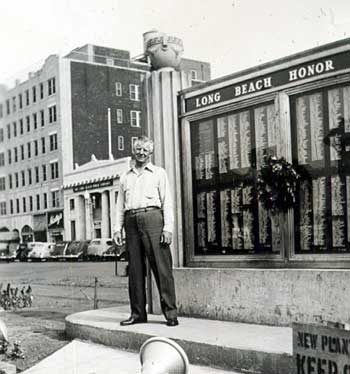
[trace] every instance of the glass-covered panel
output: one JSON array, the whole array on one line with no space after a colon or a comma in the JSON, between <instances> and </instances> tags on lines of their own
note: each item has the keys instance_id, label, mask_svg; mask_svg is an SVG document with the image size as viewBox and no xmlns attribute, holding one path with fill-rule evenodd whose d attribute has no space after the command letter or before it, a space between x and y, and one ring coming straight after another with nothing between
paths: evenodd
<instances>
[{"instance_id":1,"label":"glass-covered panel","mask_svg":"<svg viewBox=\"0 0 350 374\"><path fill-rule=\"evenodd\" d=\"M292 100L293 119L292 130L293 158L295 163L300 166L303 177L299 186L297 206L295 210L295 253L329 253L350 251L350 241L349 224L350 208L349 204L350 190L349 156L350 134L350 86L343 86L297 97Z\"/></svg>"},{"instance_id":2,"label":"glass-covered panel","mask_svg":"<svg viewBox=\"0 0 350 374\"><path fill-rule=\"evenodd\" d=\"M195 255L230 255L263 254L277 254L281 252L282 232L278 220L273 218L258 202L255 188L257 168L261 165L263 156L267 153L275 154L279 136L275 118L274 104L271 104L237 112L191 124L191 144L193 183L193 203L194 209Z\"/></svg>"}]
</instances>

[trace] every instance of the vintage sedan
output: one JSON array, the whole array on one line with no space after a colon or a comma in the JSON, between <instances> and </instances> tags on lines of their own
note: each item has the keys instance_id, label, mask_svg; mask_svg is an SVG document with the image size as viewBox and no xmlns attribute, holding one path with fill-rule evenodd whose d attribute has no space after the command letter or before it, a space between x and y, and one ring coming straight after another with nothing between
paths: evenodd
<instances>
[{"instance_id":1,"label":"vintage sedan","mask_svg":"<svg viewBox=\"0 0 350 374\"><path fill-rule=\"evenodd\" d=\"M19 243L16 250L16 260L23 261L27 261L28 255L32 249L32 242L26 243L28 242L21 242L23 243Z\"/></svg>"},{"instance_id":2,"label":"vintage sedan","mask_svg":"<svg viewBox=\"0 0 350 374\"><path fill-rule=\"evenodd\" d=\"M113 251L115 246L114 241L110 238L100 238L96 239L92 239L87 249L87 254L88 258L92 260L97 259L104 259L109 258L112 256L111 251ZM114 253L113 256L115 255Z\"/></svg>"},{"instance_id":3,"label":"vintage sedan","mask_svg":"<svg viewBox=\"0 0 350 374\"><path fill-rule=\"evenodd\" d=\"M46 261L51 258L50 257L55 247L55 243L51 242L34 242L33 245L33 249L29 252L28 257L28 261Z\"/></svg>"},{"instance_id":4,"label":"vintage sedan","mask_svg":"<svg viewBox=\"0 0 350 374\"><path fill-rule=\"evenodd\" d=\"M10 232L11 231L1 231L0 234L0 260L4 260L11 261L15 260L16 256L16 251L18 244L20 241L19 237L18 232L14 231Z\"/></svg>"},{"instance_id":5,"label":"vintage sedan","mask_svg":"<svg viewBox=\"0 0 350 374\"><path fill-rule=\"evenodd\" d=\"M60 242L56 242L55 245L55 246L50 256L50 259L55 260L63 260L65 257L65 253L70 243L69 241L64 241Z\"/></svg>"},{"instance_id":6,"label":"vintage sedan","mask_svg":"<svg viewBox=\"0 0 350 374\"><path fill-rule=\"evenodd\" d=\"M87 250L90 243L90 241L72 241L68 246L65 252L64 258L67 260L86 260L88 257Z\"/></svg>"}]
</instances>

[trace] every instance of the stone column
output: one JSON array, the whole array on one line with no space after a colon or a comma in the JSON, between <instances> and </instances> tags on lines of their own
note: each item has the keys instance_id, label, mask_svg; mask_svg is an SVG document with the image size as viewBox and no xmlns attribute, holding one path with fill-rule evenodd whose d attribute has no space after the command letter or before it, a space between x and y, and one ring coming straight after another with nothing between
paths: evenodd
<instances>
[{"instance_id":1,"label":"stone column","mask_svg":"<svg viewBox=\"0 0 350 374\"><path fill-rule=\"evenodd\" d=\"M85 209L84 196L80 195L79 195L76 200L77 204L76 221L76 236L77 240L85 240L86 238L86 224Z\"/></svg>"},{"instance_id":2,"label":"stone column","mask_svg":"<svg viewBox=\"0 0 350 374\"><path fill-rule=\"evenodd\" d=\"M110 229L109 208L109 191L103 191L101 195L101 234L102 238L106 238L110 237Z\"/></svg>"},{"instance_id":3,"label":"stone column","mask_svg":"<svg viewBox=\"0 0 350 374\"><path fill-rule=\"evenodd\" d=\"M175 221L174 226L172 250L173 261L175 267L184 266L183 238L182 217L181 177L180 162L180 131L178 119L178 110L177 95L178 91L190 86L190 80L187 73L176 71L172 68L164 68L148 74L145 81L147 117L148 134L154 141L154 163L165 168L168 175L173 197Z\"/></svg>"},{"instance_id":4,"label":"stone column","mask_svg":"<svg viewBox=\"0 0 350 374\"><path fill-rule=\"evenodd\" d=\"M85 223L86 221L85 230L85 236L86 240L90 240L93 238L92 227L92 206L90 194L86 191L84 195L85 201Z\"/></svg>"}]
</instances>

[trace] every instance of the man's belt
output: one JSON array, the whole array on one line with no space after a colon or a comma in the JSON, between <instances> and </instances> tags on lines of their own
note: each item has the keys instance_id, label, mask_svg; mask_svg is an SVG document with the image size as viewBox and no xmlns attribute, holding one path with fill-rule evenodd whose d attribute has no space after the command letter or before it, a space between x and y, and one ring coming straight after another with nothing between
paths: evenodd
<instances>
[{"instance_id":1,"label":"man's belt","mask_svg":"<svg viewBox=\"0 0 350 374\"><path fill-rule=\"evenodd\" d=\"M148 207L135 209L131 209L126 211L125 214L133 214L142 213L154 210L160 210L160 208L156 206L150 206Z\"/></svg>"}]
</instances>

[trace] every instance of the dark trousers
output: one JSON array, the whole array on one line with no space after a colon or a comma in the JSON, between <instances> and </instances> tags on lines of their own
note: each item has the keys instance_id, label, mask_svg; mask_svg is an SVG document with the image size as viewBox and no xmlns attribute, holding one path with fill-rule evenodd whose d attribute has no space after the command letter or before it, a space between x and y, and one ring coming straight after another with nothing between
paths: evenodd
<instances>
[{"instance_id":1,"label":"dark trousers","mask_svg":"<svg viewBox=\"0 0 350 374\"><path fill-rule=\"evenodd\" d=\"M163 217L161 209L144 212L130 213L125 213L125 221L126 243L129 261L129 294L131 310L131 316L135 318L147 319L146 306L145 281L146 276L145 255L147 256L152 271L157 285L160 296L161 309L167 319L177 318L175 288L172 267L172 259L170 249L168 245L162 245L160 241L163 225Z\"/></svg>"}]
</instances>

